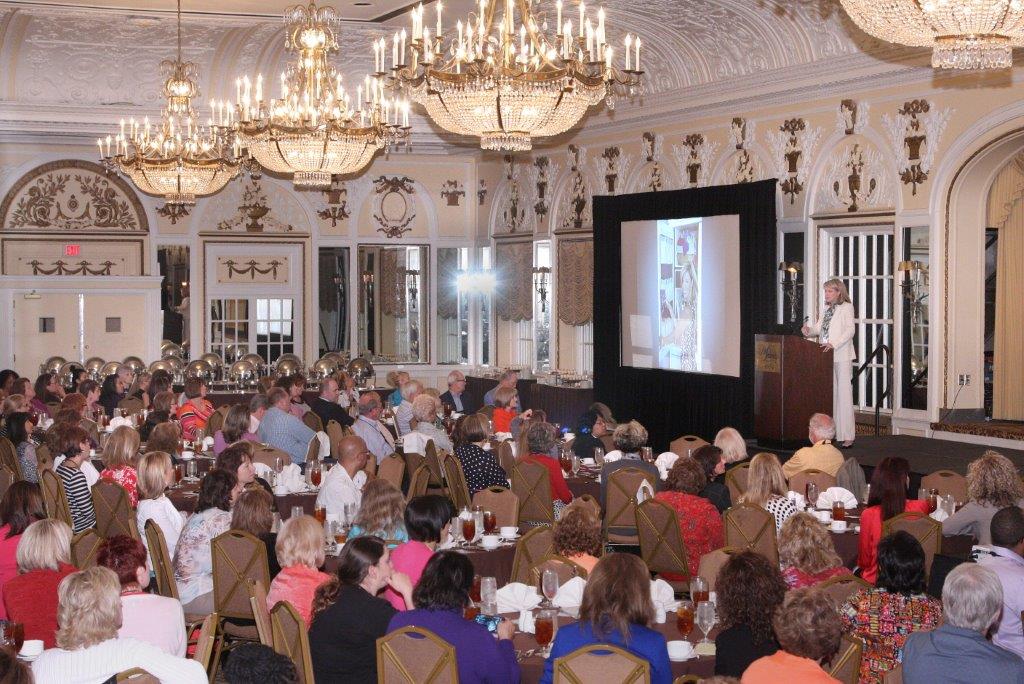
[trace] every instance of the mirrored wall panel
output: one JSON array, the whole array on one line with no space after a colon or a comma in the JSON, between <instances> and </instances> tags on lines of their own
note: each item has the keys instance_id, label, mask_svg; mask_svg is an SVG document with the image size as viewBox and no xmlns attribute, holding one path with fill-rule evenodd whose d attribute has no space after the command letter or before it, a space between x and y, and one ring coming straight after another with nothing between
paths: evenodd
<instances>
[{"instance_id":1,"label":"mirrored wall panel","mask_svg":"<svg viewBox=\"0 0 1024 684\"><path fill-rule=\"evenodd\" d=\"M391 363L426 363L429 359L428 343L429 333L426 316L429 287L429 247L423 246L360 245L357 254L359 288L358 351L376 362Z\"/></svg>"},{"instance_id":2,"label":"mirrored wall panel","mask_svg":"<svg viewBox=\"0 0 1024 684\"><path fill-rule=\"evenodd\" d=\"M469 362L469 325L471 292L465 287L460 287L460 283L465 284L465 275L469 273L469 248L465 247L438 248L437 265L438 276L437 295L437 316L438 364L463 364Z\"/></svg>"},{"instance_id":3,"label":"mirrored wall panel","mask_svg":"<svg viewBox=\"0 0 1024 684\"><path fill-rule=\"evenodd\" d=\"M157 253L159 272L163 280L161 288L161 306L163 321L163 339L179 344L188 343L190 334L189 293L190 272L189 259L189 247L185 245L166 245L157 247Z\"/></svg>"},{"instance_id":4,"label":"mirrored wall panel","mask_svg":"<svg viewBox=\"0 0 1024 684\"><path fill-rule=\"evenodd\" d=\"M319 272L318 277L319 299L319 316L318 341L320 356L330 351L341 352L346 355L350 347L349 303L351 299L349 276L350 268L349 259L350 251L348 247L320 247L319 252Z\"/></svg>"},{"instance_id":5,"label":"mirrored wall panel","mask_svg":"<svg viewBox=\"0 0 1024 684\"><path fill-rule=\"evenodd\" d=\"M903 228L903 261L899 263L896 275L898 287L902 295L903 326L902 345L902 406L906 408L927 410L929 372L928 363L929 341L928 335L929 325L930 259L929 230L927 226Z\"/></svg>"}]
</instances>

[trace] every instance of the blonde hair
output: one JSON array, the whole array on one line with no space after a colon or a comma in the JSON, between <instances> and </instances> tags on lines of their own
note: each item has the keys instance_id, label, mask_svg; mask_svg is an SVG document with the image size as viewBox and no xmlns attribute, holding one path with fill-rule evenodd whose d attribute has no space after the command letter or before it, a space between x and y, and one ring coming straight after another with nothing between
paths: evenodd
<instances>
[{"instance_id":1,"label":"blonde hair","mask_svg":"<svg viewBox=\"0 0 1024 684\"><path fill-rule=\"evenodd\" d=\"M840 278L832 278L823 283L823 288L833 288L839 291L839 296L835 304L851 303L851 299L845 284Z\"/></svg>"},{"instance_id":2,"label":"blonde hair","mask_svg":"<svg viewBox=\"0 0 1024 684\"><path fill-rule=\"evenodd\" d=\"M58 585L58 601L56 642L58 647L67 650L80 650L115 638L122 623L122 615L120 598L121 584L115 572L105 567L95 566L67 576Z\"/></svg>"},{"instance_id":3,"label":"blonde hair","mask_svg":"<svg viewBox=\"0 0 1024 684\"><path fill-rule=\"evenodd\" d=\"M403 528L404 522L405 500L400 491L392 484L386 480L378 478L367 483L364 490L359 511L354 522L362 529L364 534L370 534L379 535L386 539L392 539Z\"/></svg>"},{"instance_id":4,"label":"blonde hair","mask_svg":"<svg viewBox=\"0 0 1024 684\"><path fill-rule=\"evenodd\" d=\"M966 477L968 499L982 504L988 503L997 508L1003 508L1015 505L1024 497L1024 490L1018 470L1008 458L993 450L986 450L980 457L969 464Z\"/></svg>"},{"instance_id":5,"label":"blonde hair","mask_svg":"<svg viewBox=\"0 0 1024 684\"><path fill-rule=\"evenodd\" d=\"M739 462L745 460L748 456L746 442L738 431L731 427L725 427L718 431L714 439L713 445L721 449L723 453L723 462L727 464Z\"/></svg>"},{"instance_id":6,"label":"blonde hair","mask_svg":"<svg viewBox=\"0 0 1024 684\"><path fill-rule=\"evenodd\" d=\"M276 540L275 549L279 563L282 568L297 565L301 565L315 569L323 565L325 557L324 546L324 528L315 518L307 515L288 518L281 527Z\"/></svg>"},{"instance_id":7,"label":"blonde hair","mask_svg":"<svg viewBox=\"0 0 1024 684\"><path fill-rule=\"evenodd\" d=\"M630 420L629 422L618 425L613 432L612 439L615 448L626 454L630 454L639 452L640 448L646 445L649 437L648 433L644 426L635 420Z\"/></svg>"},{"instance_id":8,"label":"blonde hair","mask_svg":"<svg viewBox=\"0 0 1024 684\"><path fill-rule=\"evenodd\" d=\"M511 404L514 397L518 396L518 392L515 388L499 387L494 393L493 398L494 406L500 408L509 407Z\"/></svg>"},{"instance_id":9,"label":"blonde hair","mask_svg":"<svg viewBox=\"0 0 1024 684\"><path fill-rule=\"evenodd\" d=\"M140 458L137 474L138 484L138 490L141 499L158 499L172 483L173 473L173 464L169 454L162 451L149 451Z\"/></svg>"},{"instance_id":10,"label":"blonde hair","mask_svg":"<svg viewBox=\"0 0 1024 684\"><path fill-rule=\"evenodd\" d=\"M140 447L140 435L133 427L122 425L114 430L107 440L103 450L103 459L106 467L112 470L117 470L129 466L133 466Z\"/></svg>"},{"instance_id":11,"label":"blonde hair","mask_svg":"<svg viewBox=\"0 0 1024 684\"><path fill-rule=\"evenodd\" d=\"M806 573L814 575L831 568L839 567L843 564L835 549L831 537L826 527L808 513L800 512L786 519L782 526L778 539L778 549L780 562L783 567L793 567Z\"/></svg>"},{"instance_id":12,"label":"blonde hair","mask_svg":"<svg viewBox=\"0 0 1024 684\"><path fill-rule=\"evenodd\" d=\"M415 397L412 403L412 409L413 417L418 421L432 423L436 417L437 409L437 401L430 395L423 393Z\"/></svg>"},{"instance_id":13,"label":"blonde hair","mask_svg":"<svg viewBox=\"0 0 1024 684\"><path fill-rule=\"evenodd\" d=\"M27 412L29 405L23 394L12 394L3 399L2 410L2 414L5 416L18 412Z\"/></svg>"},{"instance_id":14,"label":"blonde hair","mask_svg":"<svg viewBox=\"0 0 1024 684\"><path fill-rule=\"evenodd\" d=\"M787 489L785 477L778 459L774 454L766 452L760 452L753 457L750 463L747 488L741 498L741 502L754 504L762 506L776 496L785 496Z\"/></svg>"},{"instance_id":15,"label":"blonde hair","mask_svg":"<svg viewBox=\"0 0 1024 684\"><path fill-rule=\"evenodd\" d=\"M47 569L55 571L59 570L61 564L68 564L70 560L70 545L72 534L70 527L64 522L49 518L34 522L26 528L17 545L16 558L19 573L23 574L37 570Z\"/></svg>"}]
</instances>

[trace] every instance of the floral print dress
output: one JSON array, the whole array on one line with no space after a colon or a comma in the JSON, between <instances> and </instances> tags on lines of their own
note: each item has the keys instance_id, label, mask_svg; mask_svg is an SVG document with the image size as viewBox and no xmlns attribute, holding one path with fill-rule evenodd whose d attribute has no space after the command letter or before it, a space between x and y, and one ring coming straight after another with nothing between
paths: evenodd
<instances>
[{"instance_id":1,"label":"floral print dress","mask_svg":"<svg viewBox=\"0 0 1024 684\"><path fill-rule=\"evenodd\" d=\"M136 469L130 466L125 466L115 470L108 468L104 469L100 474L101 479L115 482L125 489L132 508L137 508L138 504L138 483Z\"/></svg>"},{"instance_id":2,"label":"floral print dress","mask_svg":"<svg viewBox=\"0 0 1024 684\"><path fill-rule=\"evenodd\" d=\"M655 494L655 499L666 503L677 512L682 540L686 548L688 568L692 576L697 573L701 556L724 546L724 528L722 519L714 505L702 497L674 491L662 491ZM685 579L673 573L665 573L667 578L676 581Z\"/></svg>"}]
</instances>

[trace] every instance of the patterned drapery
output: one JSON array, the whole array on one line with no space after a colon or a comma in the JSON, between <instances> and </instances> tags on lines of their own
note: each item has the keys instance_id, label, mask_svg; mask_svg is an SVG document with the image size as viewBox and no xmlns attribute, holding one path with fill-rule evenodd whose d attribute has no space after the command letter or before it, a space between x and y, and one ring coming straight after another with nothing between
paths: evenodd
<instances>
[{"instance_id":1,"label":"patterned drapery","mask_svg":"<svg viewBox=\"0 0 1024 684\"><path fill-rule=\"evenodd\" d=\"M558 267L557 287L558 319L568 325L577 326L588 324L593 319L593 273L594 269L593 240L563 240L559 242L557 269Z\"/></svg>"},{"instance_id":2,"label":"patterned drapery","mask_svg":"<svg viewBox=\"0 0 1024 684\"><path fill-rule=\"evenodd\" d=\"M382 249L380 253L381 277L379 300L382 314L397 318L404 318L406 314L406 292L405 283L406 279L404 262L399 261L400 250L394 249Z\"/></svg>"},{"instance_id":3,"label":"patterned drapery","mask_svg":"<svg viewBox=\"0 0 1024 684\"><path fill-rule=\"evenodd\" d=\"M1024 420L1024 396L1019 389L1024 382L1024 308L1019 295L1024 285L1024 271L1019 267L1024 261L1024 154L1017 154L1002 170L993 183L988 200L988 215L987 226L998 228L998 236L993 377L993 418L1008 420Z\"/></svg>"},{"instance_id":4,"label":"patterned drapery","mask_svg":"<svg viewBox=\"0 0 1024 684\"><path fill-rule=\"evenodd\" d=\"M497 276L497 282L495 307L499 319L514 321L533 320L533 242L515 242L513 243L499 243L495 249Z\"/></svg>"},{"instance_id":5,"label":"patterned drapery","mask_svg":"<svg viewBox=\"0 0 1024 684\"><path fill-rule=\"evenodd\" d=\"M458 295L456 281L458 274L458 264L459 250L455 248L438 249L438 275L437 314L440 319L455 319L458 315Z\"/></svg>"}]
</instances>

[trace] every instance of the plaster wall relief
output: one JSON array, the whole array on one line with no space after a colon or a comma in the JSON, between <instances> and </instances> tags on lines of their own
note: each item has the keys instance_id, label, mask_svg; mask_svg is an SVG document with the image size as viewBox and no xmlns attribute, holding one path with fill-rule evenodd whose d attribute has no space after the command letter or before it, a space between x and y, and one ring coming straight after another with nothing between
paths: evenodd
<instances>
[{"instance_id":1,"label":"plaster wall relief","mask_svg":"<svg viewBox=\"0 0 1024 684\"><path fill-rule=\"evenodd\" d=\"M319 191L319 207L315 213L325 224L329 222L332 229L338 227L339 223L346 221L351 216L352 210L349 195L349 190L346 182L335 175L329 187Z\"/></svg>"},{"instance_id":2,"label":"plaster wall relief","mask_svg":"<svg viewBox=\"0 0 1024 684\"><path fill-rule=\"evenodd\" d=\"M879 149L863 136L851 136L836 146L828 156L815 198L815 212L845 211L852 213L869 209L895 208L895 189L898 183L895 174L885 160Z\"/></svg>"},{"instance_id":3,"label":"plaster wall relief","mask_svg":"<svg viewBox=\"0 0 1024 684\"><path fill-rule=\"evenodd\" d=\"M305 221L296 198L261 179L249 178L230 182L225 191L213 197L205 214L211 216L225 216L215 223L216 232L273 233L291 233L297 230L296 225L304 227ZM208 229L206 224L199 223L200 230Z\"/></svg>"},{"instance_id":4,"label":"plaster wall relief","mask_svg":"<svg viewBox=\"0 0 1024 684\"><path fill-rule=\"evenodd\" d=\"M441 197L445 200L447 206L454 207L458 207L462 205L460 203L466 194L464 184L457 179L448 179L443 183L440 193Z\"/></svg>"},{"instance_id":5,"label":"plaster wall relief","mask_svg":"<svg viewBox=\"0 0 1024 684\"><path fill-rule=\"evenodd\" d=\"M899 177L903 184L912 186L912 196L917 194L918 186L927 180L933 164L937 147L953 110L947 107L940 109L923 99L906 101L893 116L882 114L882 123L890 138L891 144L900 162Z\"/></svg>"},{"instance_id":6,"label":"plaster wall relief","mask_svg":"<svg viewBox=\"0 0 1024 684\"><path fill-rule=\"evenodd\" d=\"M3 255L2 274L10 275L62 277L123 276L137 276L143 274L143 241L141 237L130 239L88 238L76 238L79 249L77 256L66 256L64 239L20 237L3 240Z\"/></svg>"},{"instance_id":7,"label":"plaster wall relief","mask_svg":"<svg viewBox=\"0 0 1024 684\"><path fill-rule=\"evenodd\" d=\"M169 204L165 203L156 209L157 215L169 221L173 227L180 221L184 221L187 217L191 215L191 211L188 206L177 204Z\"/></svg>"},{"instance_id":8,"label":"plaster wall relief","mask_svg":"<svg viewBox=\"0 0 1024 684\"><path fill-rule=\"evenodd\" d=\"M795 204L796 196L804 192L806 186L810 162L822 132L820 128L809 126L804 118L792 118L784 121L777 131L769 131L767 136L773 159L776 165L776 175L780 182L779 189L789 200L790 206Z\"/></svg>"},{"instance_id":9,"label":"plaster wall relief","mask_svg":"<svg viewBox=\"0 0 1024 684\"><path fill-rule=\"evenodd\" d=\"M719 173L718 181L723 184L744 183L752 182L764 177L763 166L758 157L751 149L754 142L756 126L755 122L741 117L735 117L730 121L729 134L729 147L735 151L726 153L724 168Z\"/></svg>"},{"instance_id":10,"label":"plaster wall relief","mask_svg":"<svg viewBox=\"0 0 1024 684\"><path fill-rule=\"evenodd\" d=\"M555 177L558 171L557 165L547 156L539 156L532 160L531 165L526 169L534 195L533 211L537 217L538 223L543 222L549 213L551 204L551 179Z\"/></svg>"},{"instance_id":11,"label":"plaster wall relief","mask_svg":"<svg viewBox=\"0 0 1024 684\"><path fill-rule=\"evenodd\" d=\"M594 184L588 176L586 170L587 149L571 143L568 148L568 173L565 179L561 182L557 199L558 207L555 217L557 231L577 231L592 228L592 201Z\"/></svg>"},{"instance_id":12,"label":"plaster wall relief","mask_svg":"<svg viewBox=\"0 0 1024 684\"><path fill-rule=\"evenodd\" d=\"M712 161L719 146L718 142L707 140L702 133L691 133L684 136L682 143L673 145L672 150L683 180L682 187L687 188L705 187L709 185L712 168Z\"/></svg>"},{"instance_id":13,"label":"plaster wall relief","mask_svg":"<svg viewBox=\"0 0 1024 684\"><path fill-rule=\"evenodd\" d=\"M416 190L413 179L406 176L389 176L383 175L373 180L374 190L373 210L372 214L377 232L388 238L399 238L412 230L410 226L417 216Z\"/></svg>"},{"instance_id":14,"label":"plaster wall relief","mask_svg":"<svg viewBox=\"0 0 1024 684\"><path fill-rule=\"evenodd\" d=\"M604 181L603 194L614 195L621 191L621 187L624 181L625 171L629 164L630 157L618 146L609 146L604 148L599 158L593 160L598 174Z\"/></svg>"},{"instance_id":15,"label":"plaster wall relief","mask_svg":"<svg viewBox=\"0 0 1024 684\"><path fill-rule=\"evenodd\" d=\"M866 101L859 101L852 99L843 99L837 109L836 126L839 133L846 136L863 133L868 126L870 103Z\"/></svg>"},{"instance_id":16,"label":"plaster wall relief","mask_svg":"<svg viewBox=\"0 0 1024 684\"><path fill-rule=\"evenodd\" d=\"M238 283L251 284L287 284L289 280L289 258L286 254L256 257L243 254L237 255L217 255L215 265L218 284Z\"/></svg>"},{"instance_id":17,"label":"plaster wall relief","mask_svg":"<svg viewBox=\"0 0 1024 684\"><path fill-rule=\"evenodd\" d=\"M487 188L487 184L485 179L480 179L476 193L477 197L478 206L483 206L486 200L488 190Z\"/></svg>"},{"instance_id":18,"label":"plaster wall relief","mask_svg":"<svg viewBox=\"0 0 1024 684\"><path fill-rule=\"evenodd\" d=\"M521 177L521 172L512 155L504 155L502 162L503 174L503 180L495 195L495 219L492 223L495 234L516 234L532 232L532 220L533 212L528 210L529 199L523 185L524 181Z\"/></svg>"},{"instance_id":19,"label":"plaster wall relief","mask_svg":"<svg viewBox=\"0 0 1024 684\"><path fill-rule=\"evenodd\" d=\"M654 192L680 186L671 167L663 165L663 142L664 138L662 134L648 131L641 134L640 143L641 143L640 158L630 177L625 189L629 192Z\"/></svg>"}]
</instances>

